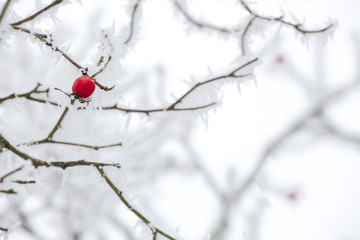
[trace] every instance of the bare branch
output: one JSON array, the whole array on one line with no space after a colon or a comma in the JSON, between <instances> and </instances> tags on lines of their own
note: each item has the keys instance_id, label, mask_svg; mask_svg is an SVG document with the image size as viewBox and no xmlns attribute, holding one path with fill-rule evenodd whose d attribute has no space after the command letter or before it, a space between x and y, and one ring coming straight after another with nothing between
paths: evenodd
<instances>
[{"instance_id":1,"label":"bare branch","mask_svg":"<svg viewBox=\"0 0 360 240\"><path fill-rule=\"evenodd\" d=\"M20 184L34 184L37 182L34 180L30 180L24 181L26 180L16 180L12 181L12 182Z\"/></svg>"},{"instance_id":2,"label":"bare branch","mask_svg":"<svg viewBox=\"0 0 360 240\"><path fill-rule=\"evenodd\" d=\"M7 0L7 1L4 6L0 14L0 24L1 24L3 17L4 17L7 10L10 4L11 0Z\"/></svg>"},{"instance_id":3,"label":"bare branch","mask_svg":"<svg viewBox=\"0 0 360 240\"><path fill-rule=\"evenodd\" d=\"M11 171L0 178L0 182L1 184L4 180L4 179L17 172L21 170L22 170L23 166L20 167L16 169Z\"/></svg>"},{"instance_id":4,"label":"bare branch","mask_svg":"<svg viewBox=\"0 0 360 240\"><path fill-rule=\"evenodd\" d=\"M30 160L35 167L43 166L50 167L50 164L41 160L34 158L20 151L9 143L0 133L0 142L2 146L3 147L9 150L20 157L21 158L25 160Z\"/></svg>"},{"instance_id":5,"label":"bare branch","mask_svg":"<svg viewBox=\"0 0 360 240\"><path fill-rule=\"evenodd\" d=\"M153 235L153 239L156 239L158 233L170 240L175 240L175 238L164 232L158 228L151 225L151 222L142 214L131 205L124 196L122 191L118 189L115 185L109 178L104 171L102 167L97 167L97 169L106 182L110 187L116 194L125 206L138 217L141 221L145 223L148 228L149 228Z\"/></svg>"},{"instance_id":6,"label":"bare branch","mask_svg":"<svg viewBox=\"0 0 360 240\"><path fill-rule=\"evenodd\" d=\"M312 30L303 29L301 24L296 24L283 20L283 18L282 16L278 17L265 17L260 15L256 13L252 10L250 8L245 2L244 0L240 0L241 3L244 8L254 17L265 20L270 21L274 21L279 22L292 27L299 32L306 34L319 33L324 32L333 27L333 24L331 24L325 27L320 29Z\"/></svg>"},{"instance_id":7,"label":"bare branch","mask_svg":"<svg viewBox=\"0 0 360 240\"><path fill-rule=\"evenodd\" d=\"M105 91L109 91L112 90L115 86L115 85L111 87L110 88L101 84L97 81L94 79L92 80L94 80L96 85L101 89ZM109 62L110 60L112 58L109 58Z\"/></svg>"},{"instance_id":8,"label":"bare branch","mask_svg":"<svg viewBox=\"0 0 360 240\"><path fill-rule=\"evenodd\" d=\"M53 137L56 132L61 126L61 124L64 119L66 115L69 110L69 107L65 107L64 111L63 112L55 125L51 131L46 139L51 140L52 140Z\"/></svg>"},{"instance_id":9,"label":"bare branch","mask_svg":"<svg viewBox=\"0 0 360 240\"><path fill-rule=\"evenodd\" d=\"M0 193L9 194L17 194L17 192L12 189L7 189L9 190L0 190Z\"/></svg>"}]
</instances>

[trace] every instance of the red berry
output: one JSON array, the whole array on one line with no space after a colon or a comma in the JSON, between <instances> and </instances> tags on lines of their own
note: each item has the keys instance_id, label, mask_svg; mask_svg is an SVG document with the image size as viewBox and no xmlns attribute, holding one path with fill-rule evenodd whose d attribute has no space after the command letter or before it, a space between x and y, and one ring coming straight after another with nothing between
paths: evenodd
<instances>
[{"instance_id":1,"label":"red berry","mask_svg":"<svg viewBox=\"0 0 360 240\"><path fill-rule=\"evenodd\" d=\"M74 93L75 93L79 95L79 97L84 99L90 97L93 93L95 89L95 82L93 79L86 75L84 75L76 79L72 87L73 94Z\"/></svg>"},{"instance_id":2,"label":"red berry","mask_svg":"<svg viewBox=\"0 0 360 240\"><path fill-rule=\"evenodd\" d=\"M279 64L283 63L284 61L284 57L281 55L277 55L279 56L276 56L275 62Z\"/></svg>"}]
</instances>

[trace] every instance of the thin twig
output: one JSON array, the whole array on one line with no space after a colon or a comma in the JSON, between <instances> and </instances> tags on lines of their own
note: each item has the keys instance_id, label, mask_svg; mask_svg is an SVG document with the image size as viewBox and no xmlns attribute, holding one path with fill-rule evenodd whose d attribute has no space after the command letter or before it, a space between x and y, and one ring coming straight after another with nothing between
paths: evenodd
<instances>
[{"instance_id":1,"label":"thin twig","mask_svg":"<svg viewBox=\"0 0 360 240\"><path fill-rule=\"evenodd\" d=\"M241 41L241 48L243 57L245 54L246 56L245 47L245 40L246 34L247 34L249 29L253 22L256 18L256 16L253 16L250 20L245 28L243 34L242 32Z\"/></svg>"},{"instance_id":2,"label":"thin twig","mask_svg":"<svg viewBox=\"0 0 360 240\"><path fill-rule=\"evenodd\" d=\"M24 19L14 23L10 24L13 28L13 29L21 31L27 33L36 37L37 38L46 45L50 47L53 51L58 52L67 60L78 69L80 70L84 70L86 68L84 68L63 51L57 47L53 45L51 37L51 34L50 36L33 32L25 28L18 26L24 23L32 20L44 12L48 10L62 2L64 1L62 0L57 0L40 10L34 14ZM109 88L95 81L96 85L103 90L108 91L112 90L114 87ZM110 61L111 60L111 56L109 56L109 58L106 63L103 69L102 69L97 73L93 75L95 76L104 70L104 69Z\"/></svg>"},{"instance_id":3,"label":"thin twig","mask_svg":"<svg viewBox=\"0 0 360 240\"><path fill-rule=\"evenodd\" d=\"M37 182L34 180L16 180L12 181L12 182L20 184L34 184Z\"/></svg>"},{"instance_id":4,"label":"thin twig","mask_svg":"<svg viewBox=\"0 0 360 240\"><path fill-rule=\"evenodd\" d=\"M1 184L4 180L4 179L17 172L21 170L22 170L23 166L20 167L16 169L11 171L0 178L0 182Z\"/></svg>"},{"instance_id":5,"label":"thin twig","mask_svg":"<svg viewBox=\"0 0 360 240\"><path fill-rule=\"evenodd\" d=\"M255 62L259 59L256 58L236 68L232 71L230 73L213 78L207 80L202 82L199 82L192 87L182 95L182 96L169 106L164 108L148 109L134 109L118 107L116 103L115 105L108 107L102 107L99 109L106 110L117 110L122 111L128 113L139 113L148 114L156 112L177 111L192 111L206 108L214 105L217 103L212 103L204 105L194 107L184 108L176 108L176 106L180 103L192 92L199 87L206 84L223 79L231 77L237 77L239 78L248 76L251 74L239 75L236 74L238 71Z\"/></svg>"},{"instance_id":6,"label":"thin twig","mask_svg":"<svg viewBox=\"0 0 360 240\"><path fill-rule=\"evenodd\" d=\"M109 107L102 107L98 109L107 110L117 110L128 113L142 113L148 115L151 113L160 112L179 111L192 111L202 109L215 105L217 103L211 103L209 104L195 107L183 108L177 108L169 109L169 107L153 109L134 109L118 107L117 104Z\"/></svg>"},{"instance_id":7,"label":"thin twig","mask_svg":"<svg viewBox=\"0 0 360 240\"><path fill-rule=\"evenodd\" d=\"M128 38L125 40L124 44L127 44L132 40L134 29L135 15L138 9L139 4L141 0L137 0L139 1L134 5L133 10L131 15L130 30Z\"/></svg>"},{"instance_id":8,"label":"thin twig","mask_svg":"<svg viewBox=\"0 0 360 240\"><path fill-rule=\"evenodd\" d=\"M106 167L106 166L110 167L121 168L120 164L116 163L107 163L95 162L91 162L83 160L78 160L80 161L59 162L59 161L50 162L50 164L51 166L60 167L60 168L65 169L69 167L82 166L90 166L99 168L100 167Z\"/></svg>"},{"instance_id":9,"label":"thin twig","mask_svg":"<svg viewBox=\"0 0 360 240\"><path fill-rule=\"evenodd\" d=\"M196 26L200 28L206 28L214 30L225 33L230 33L235 32L240 30L231 30L224 28L216 26L206 23L200 23L192 17L191 17L189 13L187 13L183 7L177 2L179 1L175 1L175 5L178 9L185 17L187 20Z\"/></svg>"},{"instance_id":10,"label":"thin twig","mask_svg":"<svg viewBox=\"0 0 360 240\"><path fill-rule=\"evenodd\" d=\"M17 26L29 21L33 20L34 19L38 16L44 12L57 5L61 3L64 0L57 0L55 1L49 5L40 10L34 14L24 19L17 22L10 24L13 26Z\"/></svg>"},{"instance_id":11,"label":"thin twig","mask_svg":"<svg viewBox=\"0 0 360 240\"><path fill-rule=\"evenodd\" d=\"M7 0L7 1L4 6L1 12L0 17L0 25L2 21L4 16L5 16L5 14L10 4L11 0Z\"/></svg>"},{"instance_id":12,"label":"thin twig","mask_svg":"<svg viewBox=\"0 0 360 240\"><path fill-rule=\"evenodd\" d=\"M258 59L256 58L248 62L237 68L231 72L225 75L219 76L196 84L190 89L185 93L177 100L172 104L168 107L168 110L173 110L177 104L181 103L184 98L185 98L193 91L197 88L203 85L216 81L227 78L232 77L244 77L249 75L236 75L236 72L257 61Z\"/></svg>"},{"instance_id":13,"label":"thin twig","mask_svg":"<svg viewBox=\"0 0 360 240\"><path fill-rule=\"evenodd\" d=\"M104 37L107 41L107 42L110 47L110 52L108 54L108 58L103 67L97 72L92 75L91 76L92 80L93 78L96 84L97 81L94 78L99 74L103 72L105 70L109 63L112 59L113 48L114 48L109 39L108 40L108 35L103 32L104 33ZM98 64L99 67L100 65L103 61L104 57L102 56L99 61ZM113 86L110 90L115 87ZM99 84L98 86L100 87Z\"/></svg>"},{"instance_id":14,"label":"thin twig","mask_svg":"<svg viewBox=\"0 0 360 240\"><path fill-rule=\"evenodd\" d=\"M269 21L274 21L279 22L292 27L299 32L306 34L319 33L324 32L334 26L331 24L323 28L315 30L311 30L303 29L301 24L296 24L283 20L283 18L282 16L278 17L265 17L260 15L256 13L252 10L250 8L245 2L244 0L240 0L241 3L244 8L253 16L257 18Z\"/></svg>"},{"instance_id":15,"label":"thin twig","mask_svg":"<svg viewBox=\"0 0 360 240\"><path fill-rule=\"evenodd\" d=\"M47 162L30 156L14 147L0 134L0 142L4 148L8 149L9 150L20 157L21 158L25 160L30 160L35 168L43 166L46 167L59 167L63 169L65 169L69 167L84 166L88 166L99 167L109 166L118 168L122 167L117 163L107 163L91 162L83 160L73 161L63 162L59 161Z\"/></svg>"},{"instance_id":16,"label":"thin twig","mask_svg":"<svg viewBox=\"0 0 360 240\"><path fill-rule=\"evenodd\" d=\"M58 141L46 138L46 139L41 140L28 143L20 144L17 146L24 145L29 145L48 144L58 144L65 145L76 146L80 147L89 148L95 150L97 150L105 148L109 148L118 146L122 146L122 144L120 141L119 143L106 145L96 146L84 144L75 143L62 141Z\"/></svg>"},{"instance_id":17,"label":"thin twig","mask_svg":"<svg viewBox=\"0 0 360 240\"><path fill-rule=\"evenodd\" d=\"M49 134L46 139L48 140L52 140L53 137L56 132L61 126L61 124L69 110L69 107L65 107L64 111L63 112L55 125Z\"/></svg>"},{"instance_id":18,"label":"thin twig","mask_svg":"<svg viewBox=\"0 0 360 240\"><path fill-rule=\"evenodd\" d=\"M124 196L122 191L118 189L115 185L109 178L104 171L102 167L100 167L96 166L96 167L100 174L105 180L106 182L115 193L125 206L138 217L141 221L145 223L148 228L149 228L153 235L153 239L156 239L156 237L158 233L170 240L174 240L176 239L158 228L151 225L151 222L142 214L131 205Z\"/></svg>"},{"instance_id":19,"label":"thin twig","mask_svg":"<svg viewBox=\"0 0 360 240\"><path fill-rule=\"evenodd\" d=\"M14 93L9 95L9 96L2 98L0 98L0 104L5 101L16 98L25 98L30 100L37 101L41 99L30 99L33 97L30 95L35 94L39 94L44 93L48 94L49 93L49 89L43 90L38 90L41 85L40 83L37 83L36 87L28 92L26 93L20 94L16 94Z\"/></svg>"}]
</instances>

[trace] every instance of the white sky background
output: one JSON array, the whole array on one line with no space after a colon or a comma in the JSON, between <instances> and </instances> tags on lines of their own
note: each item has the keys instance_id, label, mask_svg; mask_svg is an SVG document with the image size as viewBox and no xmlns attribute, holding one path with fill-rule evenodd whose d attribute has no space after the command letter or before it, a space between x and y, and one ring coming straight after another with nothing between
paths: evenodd
<instances>
[{"instance_id":1,"label":"white sky background","mask_svg":"<svg viewBox=\"0 0 360 240\"><path fill-rule=\"evenodd\" d=\"M269 15L278 11L278 4L282 4L284 12L293 14L310 26L320 26L330 18L338 21L338 28L324 49L314 41L310 41L307 48L294 33L293 29L283 27L280 36L255 72L257 84L252 81L242 85L240 95L236 84L223 85L222 105L215 113L209 112L207 125L203 123L199 117L195 124L197 128L191 142L198 151L203 163L224 188L229 188L229 173L233 171L235 182L240 181L253 166L264 146L288 125L300 117L315 99L304 93L296 82L298 75L294 73L294 69L313 81L325 82L334 87L345 81L354 80L358 64L355 56L360 35L358 11L360 4L357 0L335 1L318 0L306 1L274 1L252 5L260 14ZM298 240L302 239L353 240L360 238L360 173L359 145L355 146L327 137L314 137L305 134L293 139L271 158L254 191L263 194L266 208L258 239L271 240ZM177 96L189 87L180 80L189 80L190 74L196 79L206 76L209 68L215 73L222 73L237 55L233 50L238 41L207 30L203 33L193 26L184 27L183 17L172 8L164 0L147 0L142 11L142 28L134 33L139 39L134 53L129 55L123 64L121 74L129 79L148 78L147 85L160 78L171 82L158 86L170 94L153 97L157 89L139 89L136 94L149 96L134 107L148 107L172 100L170 92ZM162 193L153 207L172 226L179 226L179 233L186 239L200 239L217 212L209 211L216 203L207 198L211 195L199 178L189 178L188 183L176 176L168 176L156 186ZM101 27L110 28L113 23L113 16L117 16L115 23L115 30L120 22L128 20L127 13L123 12L120 1L105 4L101 1L84 1L83 6L73 2L73 6L60 9L57 16L62 23L53 35L66 39L66 44L72 43L70 50L73 56L83 56L82 61L96 61L86 46L95 46L97 40L92 36ZM237 19L236 8L212 9L214 1L200 1L193 1L190 12L204 22L228 26ZM360 114L358 108L358 90L349 101L334 108L332 118L345 129L360 134ZM235 221L230 239L246 239L247 232L243 223ZM297 191L300 200L294 204L286 199L287 191ZM130 82L117 77L115 81L120 92ZM57 87L70 90L72 73L62 73L71 80ZM56 84L51 78L52 74L60 74L56 70L45 77L48 85ZM89 26L88 19L92 19L94 27L79 30L79 25ZM278 55L283 55L284 63L276 65L275 60ZM94 101L107 102L103 97L94 93ZM131 94L123 97L125 102L132 102ZM139 193L145 200L151 193ZM176 219L167 219L166 213L176 216ZM239 210L239 215L248 213L245 206L244 211ZM130 123L129 130L136 127L136 119L134 124ZM28 10L19 8L19 15ZM256 39L262 42L268 35ZM212 48L214 41L218 44L216 48ZM55 93L60 100L62 93ZM203 223L204 227L199 227L199 222Z\"/></svg>"}]
</instances>

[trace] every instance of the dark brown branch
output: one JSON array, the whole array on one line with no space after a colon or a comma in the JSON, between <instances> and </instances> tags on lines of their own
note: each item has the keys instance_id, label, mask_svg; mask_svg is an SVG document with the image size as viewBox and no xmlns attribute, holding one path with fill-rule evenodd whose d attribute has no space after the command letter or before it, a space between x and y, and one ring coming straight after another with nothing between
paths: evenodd
<instances>
[{"instance_id":1,"label":"dark brown branch","mask_svg":"<svg viewBox=\"0 0 360 240\"><path fill-rule=\"evenodd\" d=\"M93 79L99 74L104 71L107 66L111 60L112 58L112 57L110 54L109 56L103 67L97 72L92 75L91 74L91 78L93 78ZM100 58L103 59L103 58L104 57Z\"/></svg>"},{"instance_id":2,"label":"dark brown branch","mask_svg":"<svg viewBox=\"0 0 360 240\"><path fill-rule=\"evenodd\" d=\"M60 162L50 162L51 167L52 166L59 167L63 169L65 169L69 167L84 166L90 166L100 168L98 167L103 167L107 166L112 167L121 168L120 164L116 163L107 163L93 162L89 162L84 160L80 160L78 161Z\"/></svg>"},{"instance_id":3,"label":"dark brown branch","mask_svg":"<svg viewBox=\"0 0 360 240\"><path fill-rule=\"evenodd\" d=\"M34 180L16 180L12 181L12 182L20 184L34 184L37 182Z\"/></svg>"},{"instance_id":4,"label":"dark brown branch","mask_svg":"<svg viewBox=\"0 0 360 240\"><path fill-rule=\"evenodd\" d=\"M8 232L7 231L9 230L6 228L0 227L0 231Z\"/></svg>"},{"instance_id":5,"label":"dark brown branch","mask_svg":"<svg viewBox=\"0 0 360 240\"><path fill-rule=\"evenodd\" d=\"M210 24L204 23L200 23L188 14L183 7L176 1L175 0L175 5L178 9L185 17L187 20L196 26L200 28L206 28L214 30L225 33L230 33L235 32L240 30L231 30L224 28L215 26Z\"/></svg>"},{"instance_id":6,"label":"dark brown branch","mask_svg":"<svg viewBox=\"0 0 360 240\"><path fill-rule=\"evenodd\" d=\"M0 182L1 184L4 180L4 179L17 172L21 170L22 170L23 166L20 167L16 169L11 171L0 178Z\"/></svg>"},{"instance_id":7,"label":"dark brown branch","mask_svg":"<svg viewBox=\"0 0 360 240\"><path fill-rule=\"evenodd\" d=\"M43 90L38 90L41 85L40 83L37 83L37 86L33 89L30 91L26 93L20 94L16 94L14 93L9 95L9 96L2 98L0 98L0 104L5 101L16 98L24 98L35 101L43 101L45 104L46 100L36 99L31 96L33 94L39 94L44 93L48 94L49 93L49 89Z\"/></svg>"},{"instance_id":8,"label":"dark brown branch","mask_svg":"<svg viewBox=\"0 0 360 240\"><path fill-rule=\"evenodd\" d=\"M237 68L228 74L216 77L196 84L184 94L176 101L171 105L168 108L168 110L173 110L177 104L181 103L184 98L185 98L192 92L197 88L203 85L216 81L227 78L232 77L244 77L249 75L236 75L236 72L257 61L258 59L256 58L248 62Z\"/></svg>"},{"instance_id":9,"label":"dark brown branch","mask_svg":"<svg viewBox=\"0 0 360 240\"><path fill-rule=\"evenodd\" d=\"M301 24L296 24L283 20L283 17L265 17L260 15L256 13L252 10L250 8L244 1L245 0L240 0L241 3L244 8L253 16L257 18L269 21L272 21L279 22L292 27L299 32L306 34L319 33L324 32L333 27L333 24L331 24L326 27L319 29L315 30L311 30L303 29Z\"/></svg>"},{"instance_id":10,"label":"dark brown branch","mask_svg":"<svg viewBox=\"0 0 360 240\"><path fill-rule=\"evenodd\" d=\"M9 190L0 190L0 193L9 194L17 194L17 192L12 189L7 189Z\"/></svg>"},{"instance_id":11,"label":"dark brown branch","mask_svg":"<svg viewBox=\"0 0 360 240\"><path fill-rule=\"evenodd\" d=\"M1 12L0 17L0 25L2 21L4 16L5 16L5 14L10 4L11 0L7 0L7 1L4 6Z\"/></svg>"},{"instance_id":12,"label":"dark brown branch","mask_svg":"<svg viewBox=\"0 0 360 240\"><path fill-rule=\"evenodd\" d=\"M128 38L125 40L124 44L128 44L131 40L133 36L134 29L135 15L137 11L139 4L141 0L137 0L139 1L134 5L133 10L131 15L130 30Z\"/></svg>"},{"instance_id":13,"label":"dark brown branch","mask_svg":"<svg viewBox=\"0 0 360 240\"><path fill-rule=\"evenodd\" d=\"M2 146L3 147L9 150L20 157L21 158L25 160L30 160L35 167L43 166L50 167L50 164L41 160L34 158L20 151L9 143L0 133L0 143Z\"/></svg>"},{"instance_id":14,"label":"dark brown branch","mask_svg":"<svg viewBox=\"0 0 360 240\"><path fill-rule=\"evenodd\" d=\"M64 119L66 115L69 110L69 107L65 107L64 111L63 112L55 125L51 131L46 139L48 140L52 140L53 137L56 132L61 126L61 124Z\"/></svg>"},{"instance_id":15,"label":"dark brown branch","mask_svg":"<svg viewBox=\"0 0 360 240\"><path fill-rule=\"evenodd\" d=\"M55 106L59 106L61 105L55 102L49 101L43 99L39 99L32 96L32 94L39 94L44 93L48 94L49 93L49 89L43 90L38 90L39 86L41 86L41 84L39 82L36 87L32 90L26 93L20 94L16 94L14 93L9 95L9 96L2 98L0 98L0 104L8 100L18 98L26 98L27 100L36 101L34 102L44 103L44 104L48 103Z\"/></svg>"},{"instance_id":16,"label":"dark brown branch","mask_svg":"<svg viewBox=\"0 0 360 240\"><path fill-rule=\"evenodd\" d=\"M105 91L109 91L113 89L115 86L115 85L111 87L110 88L101 84L97 81L94 79L96 85L101 89ZM109 59L111 59L110 57Z\"/></svg>"},{"instance_id":17,"label":"dark brown branch","mask_svg":"<svg viewBox=\"0 0 360 240\"><path fill-rule=\"evenodd\" d=\"M34 19L41 14L46 11L62 2L64 0L57 0L55 1L49 5L45 7L39 11L32 15L24 19L17 22L10 24L13 26L17 26L22 24L26 22L28 22Z\"/></svg>"},{"instance_id":18,"label":"dark brown branch","mask_svg":"<svg viewBox=\"0 0 360 240\"><path fill-rule=\"evenodd\" d=\"M100 174L105 180L106 182L115 193L125 206L138 217L141 221L145 223L148 228L149 228L153 235L153 239L156 239L156 237L158 233L170 240L175 240L175 238L170 236L171 235L167 234L158 228L151 225L151 222L142 214L131 205L124 196L122 191L118 189L115 185L109 178L104 171L102 167L100 167L96 166L96 167Z\"/></svg>"}]
</instances>

